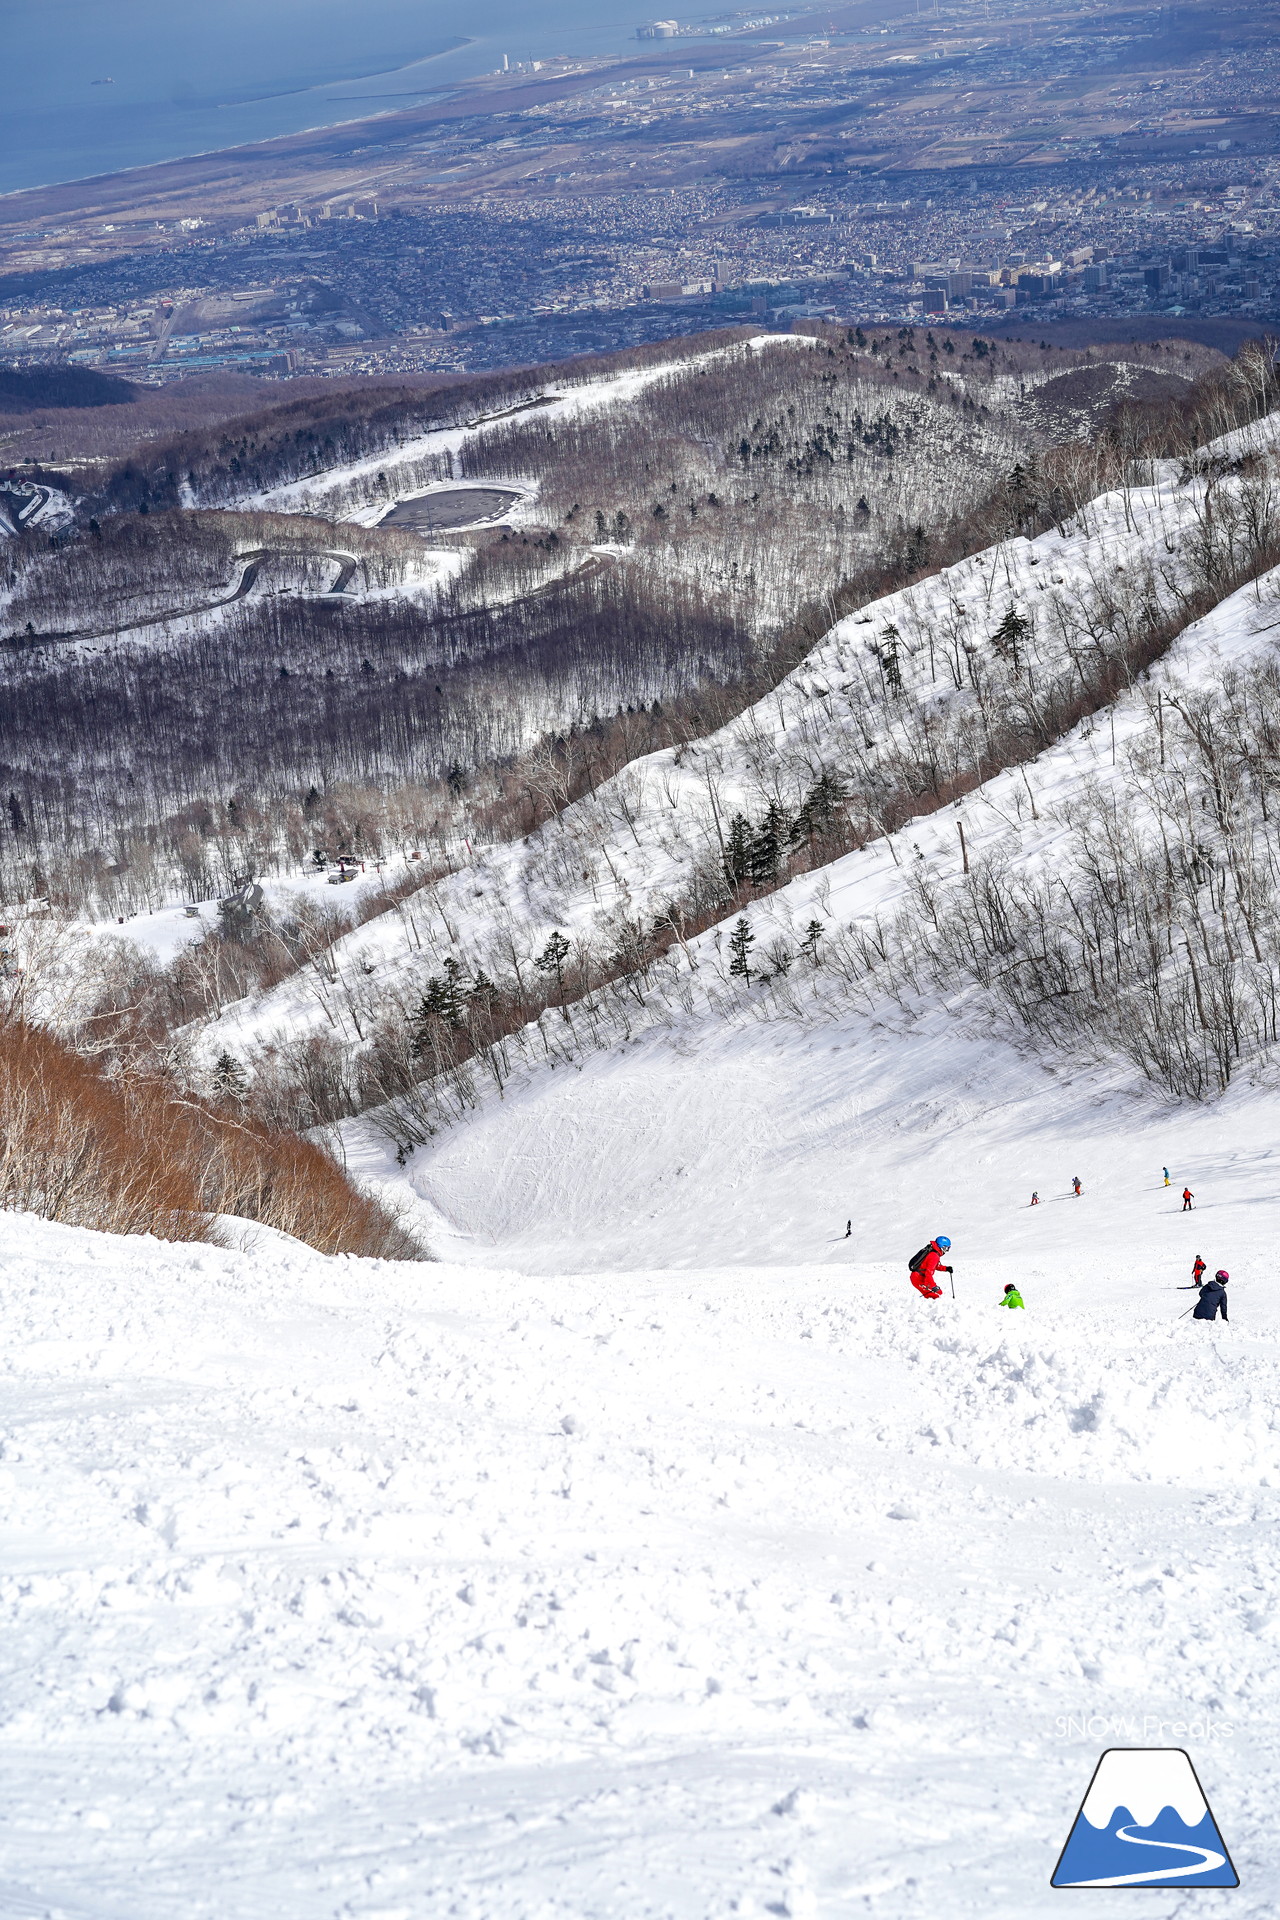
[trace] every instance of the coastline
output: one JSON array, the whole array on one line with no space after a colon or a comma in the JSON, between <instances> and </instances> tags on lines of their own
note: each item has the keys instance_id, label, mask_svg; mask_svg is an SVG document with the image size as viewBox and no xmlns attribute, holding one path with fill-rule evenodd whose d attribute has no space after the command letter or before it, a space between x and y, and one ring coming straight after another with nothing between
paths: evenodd
<instances>
[{"instance_id":1,"label":"coastline","mask_svg":"<svg viewBox=\"0 0 1280 1920\"><path fill-rule=\"evenodd\" d=\"M457 36L429 52L390 68L380 68L370 73L353 75L341 80L259 94L252 94L214 103L217 108L246 106L286 98L296 99L308 94L319 94L329 87L363 84L405 73L478 44L477 36ZM330 103L339 104L346 98L353 102L381 98L412 98L425 89L411 89L405 92L381 96L377 94L344 96L331 94L327 96ZM166 164L171 160L197 156L178 154L153 164ZM317 131L316 126L293 130L297 132ZM289 137L281 134L270 138Z\"/></svg>"},{"instance_id":2,"label":"coastline","mask_svg":"<svg viewBox=\"0 0 1280 1920\"><path fill-rule=\"evenodd\" d=\"M0 193L0 244L7 229L47 218L112 214L149 205L152 200L198 190L239 175L242 186L278 176L284 163L340 158L359 140L359 129L369 128L371 138L408 138L434 124L497 111L510 112L599 86L619 74L659 73L686 57L647 51L636 56L558 75L510 76L511 85L481 83L509 77L481 75L451 87L443 96L414 107L392 107L381 113L362 113L286 135L197 151L184 156Z\"/></svg>"},{"instance_id":3,"label":"coastline","mask_svg":"<svg viewBox=\"0 0 1280 1920\"><path fill-rule=\"evenodd\" d=\"M50 179L31 185L0 189L0 221L8 204L26 195L40 195L135 176L150 171L197 163L221 155L242 154L264 147L280 148L282 144L384 117L367 111L344 118L325 117L286 132L262 135L225 145L196 147L120 167ZM423 88L388 94L333 95L327 91L335 86L354 86L397 75L462 52L480 43L476 36L459 36L400 65L295 89L286 89L210 103L213 111L232 110L276 100L297 99L314 93L318 105L362 105L380 98L391 100L412 99L439 88L436 82L425 82ZM467 87L485 76L477 75L446 84L450 90ZM388 108L392 114L403 109Z\"/></svg>"}]
</instances>

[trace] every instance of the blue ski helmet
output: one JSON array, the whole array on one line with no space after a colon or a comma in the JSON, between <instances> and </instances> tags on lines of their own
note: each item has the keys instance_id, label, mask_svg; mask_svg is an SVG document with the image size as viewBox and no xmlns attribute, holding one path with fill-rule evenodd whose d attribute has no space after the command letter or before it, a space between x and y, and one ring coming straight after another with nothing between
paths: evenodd
<instances>
[{"instance_id":1,"label":"blue ski helmet","mask_svg":"<svg viewBox=\"0 0 1280 1920\"><path fill-rule=\"evenodd\" d=\"M951 1241L949 1237L945 1235L937 1235L935 1244L943 1251L949 1250L951 1245Z\"/></svg>"}]
</instances>

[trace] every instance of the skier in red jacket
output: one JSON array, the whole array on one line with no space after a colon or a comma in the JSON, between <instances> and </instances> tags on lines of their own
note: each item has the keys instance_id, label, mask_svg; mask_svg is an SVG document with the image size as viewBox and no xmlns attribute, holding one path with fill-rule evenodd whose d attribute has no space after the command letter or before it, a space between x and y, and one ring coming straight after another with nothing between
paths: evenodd
<instances>
[{"instance_id":1,"label":"skier in red jacket","mask_svg":"<svg viewBox=\"0 0 1280 1920\"><path fill-rule=\"evenodd\" d=\"M911 1283L924 1298L933 1299L941 1297L942 1291L936 1280L937 1271L952 1273L953 1269L949 1266L942 1265L943 1254L951 1248L950 1237L939 1235L910 1260Z\"/></svg>"}]
</instances>

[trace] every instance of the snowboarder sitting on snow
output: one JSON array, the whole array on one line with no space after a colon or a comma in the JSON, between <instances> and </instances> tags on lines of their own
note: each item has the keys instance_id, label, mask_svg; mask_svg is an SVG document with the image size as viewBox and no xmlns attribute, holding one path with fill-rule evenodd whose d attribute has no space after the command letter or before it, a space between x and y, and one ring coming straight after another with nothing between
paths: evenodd
<instances>
[{"instance_id":1,"label":"snowboarder sitting on snow","mask_svg":"<svg viewBox=\"0 0 1280 1920\"><path fill-rule=\"evenodd\" d=\"M909 1264L912 1284L923 1297L931 1299L941 1297L941 1289L936 1280L936 1275L939 1270L953 1273L952 1267L941 1265L943 1254L950 1249L951 1242L948 1236L940 1235L913 1256Z\"/></svg>"},{"instance_id":2,"label":"snowboarder sitting on snow","mask_svg":"<svg viewBox=\"0 0 1280 1920\"><path fill-rule=\"evenodd\" d=\"M1199 1300L1193 1311L1193 1317L1211 1322L1220 1311L1224 1323L1228 1323L1226 1285L1230 1274L1221 1269L1216 1272L1213 1280L1203 1283L1199 1289Z\"/></svg>"},{"instance_id":3,"label":"snowboarder sitting on snow","mask_svg":"<svg viewBox=\"0 0 1280 1920\"><path fill-rule=\"evenodd\" d=\"M998 1304L1007 1308L1024 1308L1024 1302L1016 1286L1012 1282L1005 1285L1003 1297Z\"/></svg>"}]
</instances>

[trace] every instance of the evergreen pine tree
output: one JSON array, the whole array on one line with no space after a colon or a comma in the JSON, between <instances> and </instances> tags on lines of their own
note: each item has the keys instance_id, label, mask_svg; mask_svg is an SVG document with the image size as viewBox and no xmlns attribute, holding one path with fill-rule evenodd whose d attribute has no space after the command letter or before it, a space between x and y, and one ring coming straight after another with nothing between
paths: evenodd
<instances>
[{"instance_id":1,"label":"evergreen pine tree","mask_svg":"<svg viewBox=\"0 0 1280 1920\"><path fill-rule=\"evenodd\" d=\"M484 1008L490 1007L498 997L499 990L482 970L477 970L468 995L469 1001L474 1005Z\"/></svg>"},{"instance_id":2,"label":"evergreen pine tree","mask_svg":"<svg viewBox=\"0 0 1280 1920\"><path fill-rule=\"evenodd\" d=\"M548 974L554 973L558 991L563 995L564 987L563 972L564 964L571 952L571 944L557 929L550 938L542 954L538 956L535 963L539 970Z\"/></svg>"},{"instance_id":3,"label":"evergreen pine tree","mask_svg":"<svg viewBox=\"0 0 1280 1920\"><path fill-rule=\"evenodd\" d=\"M814 918L808 924L804 938L800 944L800 951L808 957L813 964L817 965L819 944L825 932L825 924Z\"/></svg>"},{"instance_id":4,"label":"evergreen pine tree","mask_svg":"<svg viewBox=\"0 0 1280 1920\"><path fill-rule=\"evenodd\" d=\"M464 1006L465 994L461 965L451 954L444 962L442 987L446 1018L453 1024L457 1024Z\"/></svg>"},{"instance_id":5,"label":"evergreen pine tree","mask_svg":"<svg viewBox=\"0 0 1280 1920\"><path fill-rule=\"evenodd\" d=\"M729 972L731 976L743 978L749 985L751 974L749 959L749 950L755 943L755 938L745 917L740 917L731 933L729 943L730 957Z\"/></svg>"},{"instance_id":6,"label":"evergreen pine tree","mask_svg":"<svg viewBox=\"0 0 1280 1920\"><path fill-rule=\"evenodd\" d=\"M752 883L758 886L766 886L776 877L781 853L790 833L790 823L784 809L775 801L771 801L762 820L752 836L748 852L747 874Z\"/></svg>"},{"instance_id":7,"label":"evergreen pine tree","mask_svg":"<svg viewBox=\"0 0 1280 1920\"><path fill-rule=\"evenodd\" d=\"M443 976L433 976L429 979L413 1019L411 1033L411 1050L417 1055L428 1052L443 1027L457 1028L465 1004L461 970L457 961L451 956L445 961Z\"/></svg>"},{"instance_id":8,"label":"evergreen pine tree","mask_svg":"<svg viewBox=\"0 0 1280 1920\"><path fill-rule=\"evenodd\" d=\"M894 623L885 628L879 652L879 656L887 691L891 694L902 693L903 681L899 648L899 631Z\"/></svg>"},{"instance_id":9,"label":"evergreen pine tree","mask_svg":"<svg viewBox=\"0 0 1280 1920\"><path fill-rule=\"evenodd\" d=\"M992 636L992 644L1001 658L1009 662L1015 673L1020 672L1022 650L1032 630L1030 621L1010 607L999 627Z\"/></svg>"},{"instance_id":10,"label":"evergreen pine tree","mask_svg":"<svg viewBox=\"0 0 1280 1920\"><path fill-rule=\"evenodd\" d=\"M806 794L792 827L791 840L796 844L812 840L829 831L835 817L836 808L845 796L842 784L837 776L825 769Z\"/></svg>"},{"instance_id":11,"label":"evergreen pine tree","mask_svg":"<svg viewBox=\"0 0 1280 1920\"><path fill-rule=\"evenodd\" d=\"M751 834L750 824L743 814L738 813L731 820L725 848L725 871L730 888L734 890L748 877Z\"/></svg>"},{"instance_id":12,"label":"evergreen pine tree","mask_svg":"<svg viewBox=\"0 0 1280 1920\"><path fill-rule=\"evenodd\" d=\"M248 1087L248 1076L242 1064L225 1050L218 1055L211 1076L216 1095L228 1099L240 1099Z\"/></svg>"}]
</instances>

